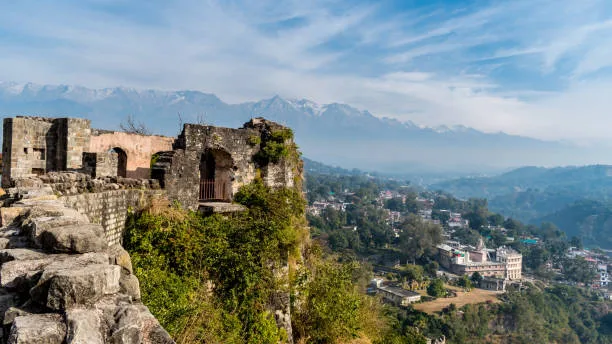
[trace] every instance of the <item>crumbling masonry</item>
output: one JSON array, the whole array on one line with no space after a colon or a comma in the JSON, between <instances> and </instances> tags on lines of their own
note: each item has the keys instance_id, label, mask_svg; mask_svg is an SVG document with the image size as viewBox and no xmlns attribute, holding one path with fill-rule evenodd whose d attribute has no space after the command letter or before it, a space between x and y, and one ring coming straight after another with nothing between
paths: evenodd
<instances>
[{"instance_id":1,"label":"crumbling masonry","mask_svg":"<svg viewBox=\"0 0 612 344\"><path fill-rule=\"evenodd\" d=\"M3 324L0 334L3 343L173 343L170 337L140 301L138 281L132 273L129 255L120 247L128 211L143 209L160 198L178 202L189 209L221 212L241 210L230 202L240 187L260 177L269 187L295 187L303 177L299 156L271 156L266 147L271 138L284 140L280 145L293 146L292 136L275 135L288 129L261 118L253 119L238 129L186 124L178 138L91 129L89 120L69 118L15 117L4 119L2 186L7 190L0 209L0 320ZM279 300L272 305L278 324L292 336L288 294L278 293Z\"/></svg>"}]
</instances>

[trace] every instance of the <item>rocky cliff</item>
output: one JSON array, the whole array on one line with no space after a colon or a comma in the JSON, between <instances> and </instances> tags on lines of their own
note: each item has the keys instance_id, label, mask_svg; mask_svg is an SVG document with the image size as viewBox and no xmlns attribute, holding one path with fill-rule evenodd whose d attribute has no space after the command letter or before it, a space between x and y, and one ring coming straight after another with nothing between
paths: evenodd
<instances>
[{"instance_id":1,"label":"rocky cliff","mask_svg":"<svg viewBox=\"0 0 612 344\"><path fill-rule=\"evenodd\" d=\"M129 254L119 245L109 245L102 225L90 223L88 217L67 206L47 187L31 187L9 192L13 198L1 208L2 222L0 233L0 316L3 326L0 334L4 341L10 344L63 343L175 343L140 300L139 281L133 274Z\"/></svg>"}]
</instances>

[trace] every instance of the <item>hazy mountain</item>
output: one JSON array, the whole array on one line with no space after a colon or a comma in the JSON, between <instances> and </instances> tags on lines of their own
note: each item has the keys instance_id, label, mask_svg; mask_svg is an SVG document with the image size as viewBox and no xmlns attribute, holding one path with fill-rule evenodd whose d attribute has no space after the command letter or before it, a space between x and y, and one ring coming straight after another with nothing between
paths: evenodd
<instances>
[{"instance_id":1,"label":"hazy mountain","mask_svg":"<svg viewBox=\"0 0 612 344\"><path fill-rule=\"evenodd\" d=\"M90 89L80 86L20 84L5 82L0 84L0 112L6 117L20 114L54 116L79 116L91 119L94 127L117 130L120 123L130 114L147 124L154 132L174 136L179 132L178 113L188 123L203 117L207 123L222 126L237 127L252 117L262 116L287 125L295 130L297 141L306 156L332 165L401 174L435 173L456 175L485 171L498 171L505 168L529 164L548 165L584 162L569 157L580 157L588 161L588 157L579 148L555 142L548 142L500 133L488 134L463 126L430 128L417 126L413 123L378 117L345 104L320 104L304 99L299 100L285 99L277 96L259 101L236 104L225 103L216 96L196 91L161 91L124 88Z\"/></svg>"},{"instance_id":2,"label":"hazy mountain","mask_svg":"<svg viewBox=\"0 0 612 344\"><path fill-rule=\"evenodd\" d=\"M612 248L611 236L612 228L612 166L602 165L550 168L524 167L493 177L463 178L430 185L434 189L441 189L463 198L475 197L488 199L489 209L526 222L537 224L544 222L551 222L567 233L568 237L575 235L582 237L586 244Z\"/></svg>"}]
</instances>

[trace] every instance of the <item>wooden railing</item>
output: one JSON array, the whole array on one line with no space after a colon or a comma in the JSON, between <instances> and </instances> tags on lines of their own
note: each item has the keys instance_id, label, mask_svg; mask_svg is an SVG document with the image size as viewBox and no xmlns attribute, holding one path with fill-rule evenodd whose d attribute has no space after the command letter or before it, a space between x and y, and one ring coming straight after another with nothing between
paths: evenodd
<instances>
[{"instance_id":1,"label":"wooden railing","mask_svg":"<svg viewBox=\"0 0 612 344\"><path fill-rule=\"evenodd\" d=\"M230 201L227 191L227 184L226 182L211 180L200 180L200 193L199 195L200 201Z\"/></svg>"}]
</instances>

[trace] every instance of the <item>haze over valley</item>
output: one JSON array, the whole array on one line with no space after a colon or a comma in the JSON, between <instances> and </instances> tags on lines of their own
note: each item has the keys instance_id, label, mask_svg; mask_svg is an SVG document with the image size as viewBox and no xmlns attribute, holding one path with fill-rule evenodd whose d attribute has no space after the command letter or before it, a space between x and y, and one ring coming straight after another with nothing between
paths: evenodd
<instances>
[{"instance_id":1,"label":"haze over valley","mask_svg":"<svg viewBox=\"0 0 612 344\"><path fill-rule=\"evenodd\" d=\"M131 115L155 133L172 136L180 131L180 119L185 122L203 121L211 125L238 127L253 117L264 117L289 126L295 131L297 142L306 157L333 165L425 179L501 172L510 168L528 165L549 166L612 162L606 147L582 147L567 141L547 141L502 133L487 133L463 126L440 126L430 127L379 116L342 103L320 104L304 99L285 99L278 96L258 101L232 104L223 101L213 94L196 91L165 91L122 88L91 89L79 86L23 84L5 82L0 84L0 113L8 115L76 116L92 119L92 126L107 129L119 129L119 124Z\"/></svg>"}]
</instances>

